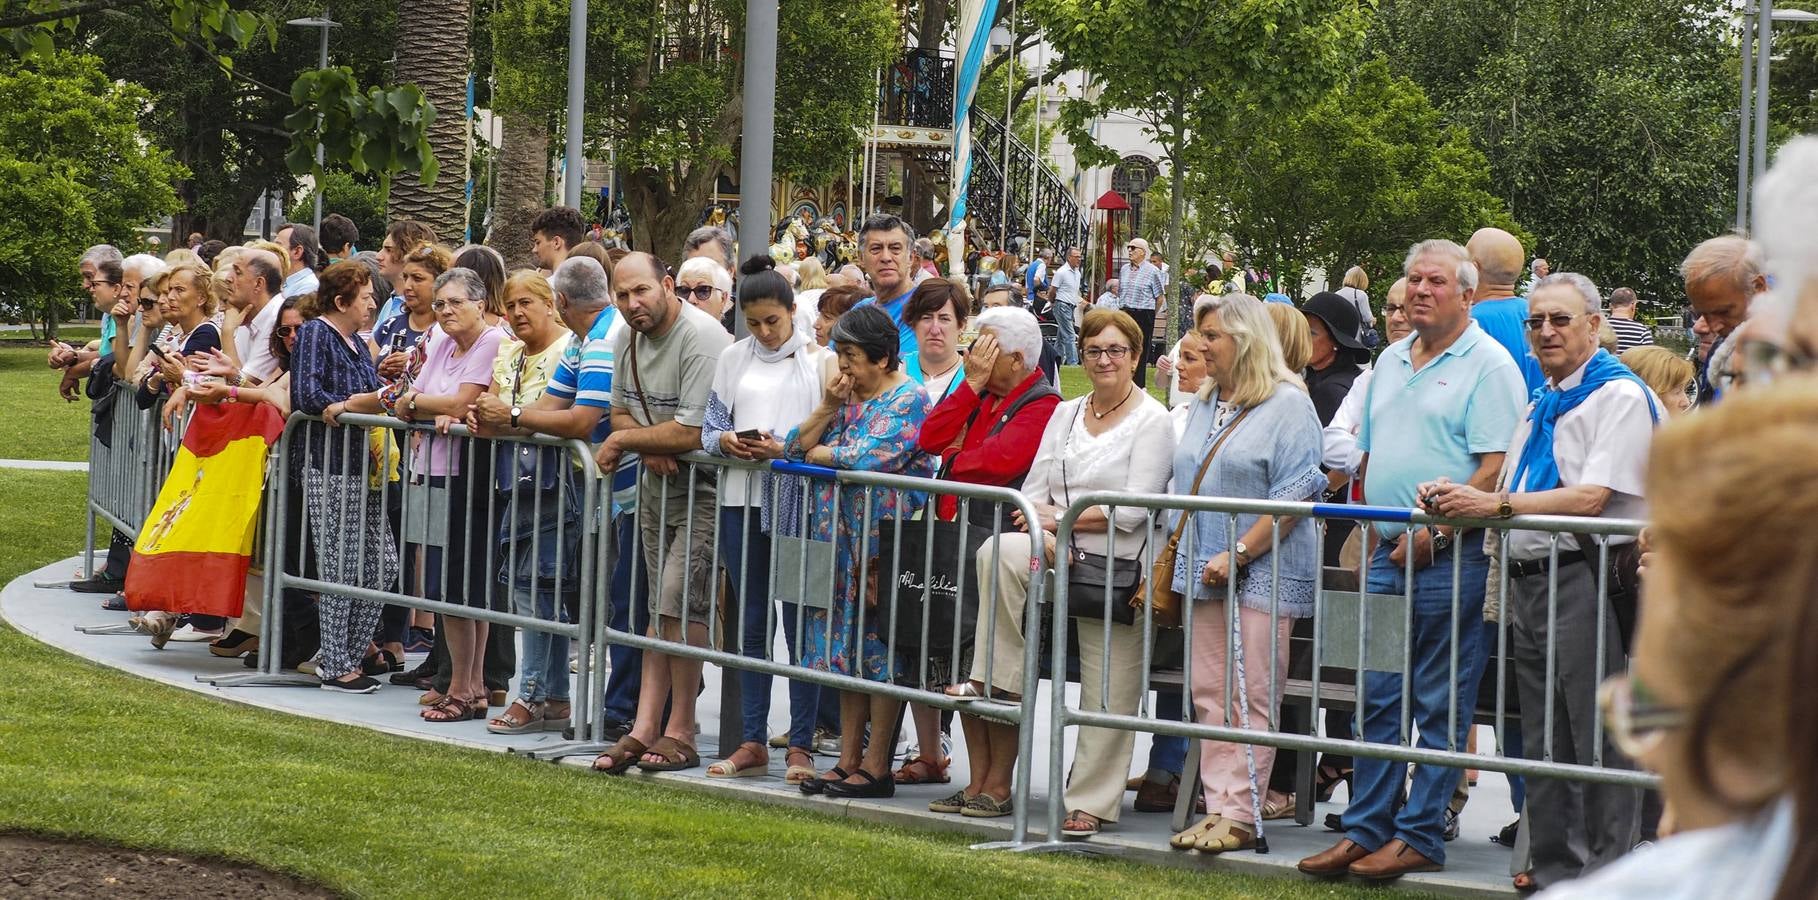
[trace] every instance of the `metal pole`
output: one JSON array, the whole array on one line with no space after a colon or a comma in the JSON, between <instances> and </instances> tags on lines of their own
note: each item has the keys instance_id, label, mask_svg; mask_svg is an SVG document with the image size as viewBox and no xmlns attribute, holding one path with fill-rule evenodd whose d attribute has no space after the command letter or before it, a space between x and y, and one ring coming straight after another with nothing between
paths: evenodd
<instances>
[{"instance_id":1,"label":"metal pole","mask_svg":"<svg viewBox=\"0 0 1818 900\"><path fill-rule=\"evenodd\" d=\"M744 130L741 148L739 245L741 254L748 255L767 247L771 224L771 189L773 166L778 18L778 0L756 0L747 6L743 109ZM743 338L747 333L743 316L734 316L736 335Z\"/></svg>"},{"instance_id":2,"label":"metal pole","mask_svg":"<svg viewBox=\"0 0 1818 900\"><path fill-rule=\"evenodd\" d=\"M1755 33L1757 25L1754 8L1750 7L1744 9L1740 42L1741 54L1740 80L1741 94L1739 109L1739 139L1737 165L1737 192L1735 229L1739 232L1746 231L1749 222L1750 204L1751 126Z\"/></svg>"},{"instance_id":3,"label":"metal pole","mask_svg":"<svg viewBox=\"0 0 1818 900\"><path fill-rule=\"evenodd\" d=\"M1009 165L1012 130L1012 114L1013 84L1017 62L1016 49L1017 36L1015 31L1016 1L1012 0L1007 25L1007 32L1010 39L1006 52L1009 58L1006 62L1006 112L1002 125L1001 164L1000 173L1000 229L999 252L1008 251L1010 239L1010 222L1008 218L1008 203L1013 181ZM1012 273L1005 273L1010 278Z\"/></svg>"},{"instance_id":4,"label":"metal pole","mask_svg":"<svg viewBox=\"0 0 1818 900\"><path fill-rule=\"evenodd\" d=\"M570 0L568 80L567 91L565 170L563 204L578 209L580 205L585 175L582 145L584 128L584 96L586 61L587 0Z\"/></svg>"},{"instance_id":5,"label":"metal pole","mask_svg":"<svg viewBox=\"0 0 1818 900\"><path fill-rule=\"evenodd\" d=\"M323 195L322 175L318 174L315 178L314 215L313 226L319 234L323 212ZM328 48L331 25L325 24L321 28L319 47L319 69L326 69L328 65ZM325 160L325 148L319 136L315 152L315 160L318 173L322 173Z\"/></svg>"},{"instance_id":6,"label":"metal pole","mask_svg":"<svg viewBox=\"0 0 1818 900\"><path fill-rule=\"evenodd\" d=\"M1769 72L1772 50L1774 0L1759 0L1758 23L1759 44L1756 53L1756 73L1755 77L1756 107L1754 119L1755 138L1753 148L1753 164L1752 181L1758 181L1766 173L1769 115Z\"/></svg>"},{"instance_id":7,"label":"metal pole","mask_svg":"<svg viewBox=\"0 0 1818 900\"><path fill-rule=\"evenodd\" d=\"M1040 149L1043 106L1042 99L1042 79L1045 72L1045 42L1038 51L1037 83L1035 87L1037 104L1034 116L1034 146L1031 148L1034 158L1031 168L1031 192L1028 205L1027 218L1031 245L1028 251L1033 255L1036 230L1035 211L1037 202L1039 170L1041 166ZM1034 298L1026 298L1033 307Z\"/></svg>"}]
</instances>

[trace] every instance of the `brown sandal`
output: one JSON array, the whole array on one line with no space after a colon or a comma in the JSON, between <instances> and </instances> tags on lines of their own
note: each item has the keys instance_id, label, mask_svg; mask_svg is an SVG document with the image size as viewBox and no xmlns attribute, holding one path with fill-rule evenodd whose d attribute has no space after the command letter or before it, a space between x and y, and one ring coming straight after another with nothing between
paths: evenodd
<instances>
[{"instance_id":1,"label":"brown sandal","mask_svg":"<svg viewBox=\"0 0 1818 900\"><path fill-rule=\"evenodd\" d=\"M635 764L648 747L636 738L627 735L622 737L604 752L597 756L592 766L594 770L614 775L621 774Z\"/></svg>"},{"instance_id":2,"label":"brown sandal","mask_svg":"<svg viewBox=\"0 0 1818 900\"><path fill-rule=\"evenodd\" d=\"M434 723L451 723L483 718L488 707L469 701L448 697L442 702L427 708L420 715L424 721Z\"/></svg>"},{"instance_id":3,"label":"brown sandal","mask_svg":"<svg viewBox=\"0 0 1818 900\"><path fill-rule=\"evenodd\" d=\"M944 759L938 764L919 757L898 769L893 776L895 783L901 785L932 784L945 784L951 781L948 771L951 759Z\"/></svg>"},{"instance_id":4,"label":"brown sandal","mask_svg":"<svg viewBox=\"0 0 1818 900\"><path fill-rule=\"evenodd\" d=\"M660 758L662 762L652 762L641 759L635 764L644 771L659 772L679 771L699 765L699 755L694 747L684 744L668 736L664 736L646 750L644 755L653 755Z\"/></svg>"}]
</instances>

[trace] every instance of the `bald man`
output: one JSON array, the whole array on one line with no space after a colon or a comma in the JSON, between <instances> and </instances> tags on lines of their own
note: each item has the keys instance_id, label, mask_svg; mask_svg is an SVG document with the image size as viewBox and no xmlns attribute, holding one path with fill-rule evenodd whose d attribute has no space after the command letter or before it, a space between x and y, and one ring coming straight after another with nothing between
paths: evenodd
<instances>
[{"instance_id":1,"label":"bald man","mask_svg":"<svg viewBox=\"0 0 1818 900\"><path fill-rule=\"evenodd\" d=\"M1518 238L1503 229L1488 227L1475 231L1465 247L1478 271L1478 285L1472 300L1471 316L1515 361L1530 393L1546 383L1545 376L1530 348L1525 333L1525 323L1528 313L1526 301L1515 295L1514 287L1524 267L1525 251Z\"/></svg>"}]
</instances>

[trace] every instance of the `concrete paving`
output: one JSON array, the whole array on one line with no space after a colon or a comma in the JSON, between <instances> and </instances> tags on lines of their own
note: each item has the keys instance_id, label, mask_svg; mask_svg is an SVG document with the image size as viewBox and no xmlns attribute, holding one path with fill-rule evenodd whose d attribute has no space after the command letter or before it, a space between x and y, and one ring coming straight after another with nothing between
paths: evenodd
<instances>
[{"instance_id":1,"label":"concrete paving","mask_svg":"<svg viewBox=\"0 0 1818 900\"><path fill-rule=\"evenodd\" d=\"M68 592L63 586L81 564L78 556L14 580L0 592L0 617L37 640L121 671L227 701L368 728L389 734L502 752L532 750L561 743L561 735L500 736L487 733L482 722L432 725L419 718L418 692L388 685L372 696L349 696L308 687L218 687L197 681L197 677L248 672L239 662L210 656L205 644L172 644L155 651L143 635L85 635L78 626L124 623L127 614L99 610L99 597ZM1240 870L1300 879L1292 867L1302 857L1327 847L1339 837L1320 826L1326 813L1341 811L1346 792L1341 788L1332 803L1320 805L1311 827L1273 821L1264 828L1272 853L1241 852L1215 857L1170 850L1170 816L1136 813L1126 805L1121 821L1090 842L1064 844L1065 852L1090 853L1207 871ZM806 796L782 782L782 753L772 753L771 777L707 780L703 766L690 772L624 776L658 779L732 797L786 805L859 820L971 834L985 842L1009 839L1009 819L979 820L928 813L926 803L952 791L953 785L905 786L892 801L845 801ZM1462 819L1462 837L1447 846L1448 867L1444 872L1409 876L1400 885L1452 896L1512 896L1509 874L1510 853L1488 838L1513 818L1506 778L1485 772ZM717 754L720 671L710 665L700 706L702 757L711 761ZM1048 787L1047 716L1038 717L1031 828L1039 835L1045 824ZM787 682L776 680L770 722L772 734L787 728ZM967 764L962 739L953 749L953 773L962 778ZM1139 773L1147 758L1149 738L1138 735L1134 765ZM564 759L570 765L589 765L590 756ZM1028 850L1054 850L1034 837ZM1037 710L1049 708L1045 685Z\"/></svg>"}]
</instances>

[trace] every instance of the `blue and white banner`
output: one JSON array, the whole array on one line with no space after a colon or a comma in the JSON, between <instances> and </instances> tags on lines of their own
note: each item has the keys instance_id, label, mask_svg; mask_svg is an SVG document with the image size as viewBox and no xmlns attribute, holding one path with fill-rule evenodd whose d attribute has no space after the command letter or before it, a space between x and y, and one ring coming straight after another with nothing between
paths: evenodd
<instances>
[{"instance_id":1,"label":"blue and white banner","mask_svg":"<svg viewBox=\"0 0 1818 900\"><path fill-rule=\"evenodd\" d=\"M950 215L947 228L949 274L962 275L965 260L963 226L967 210L966 196L972 169L972 139L970 121L970 108L979 83L993 22L998 8L998 0L962 0L959 16L959 56L956 68L954 108L954 144L952 159L951 195L949 205Z\"/></svg>"}]
</instances>

